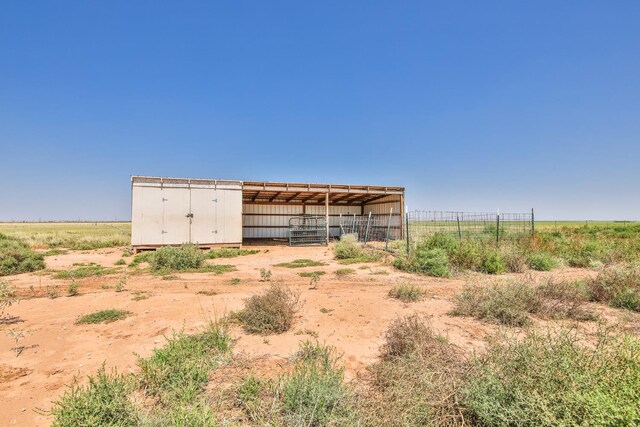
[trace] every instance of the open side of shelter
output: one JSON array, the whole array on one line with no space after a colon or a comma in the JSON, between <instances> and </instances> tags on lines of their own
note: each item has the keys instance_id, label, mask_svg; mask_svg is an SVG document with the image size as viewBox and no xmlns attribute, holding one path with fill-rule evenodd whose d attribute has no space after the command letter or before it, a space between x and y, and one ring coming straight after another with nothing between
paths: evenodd
<instances>
[{"instance_id":1,"label":"open side of shelter","mask_svg":"<svg viewBox=\"0 0 640 427\"><path fill-rule=\"evenodd\" d=\"M295 183L132 176L132 246L139 249L191 243L204 247L229 246L240 246L245 239L289 239L292 223L306 223L307 218L316 218L314 229L316 236L320 235L326 244L330 238L341 236L341 219L366 216L370 219L384 219L390 238L401 238L403 234L404 187L394 187L333 184ZM323 224L325 231L320 234L318 224Z\"/></svg>"}]
</instances>

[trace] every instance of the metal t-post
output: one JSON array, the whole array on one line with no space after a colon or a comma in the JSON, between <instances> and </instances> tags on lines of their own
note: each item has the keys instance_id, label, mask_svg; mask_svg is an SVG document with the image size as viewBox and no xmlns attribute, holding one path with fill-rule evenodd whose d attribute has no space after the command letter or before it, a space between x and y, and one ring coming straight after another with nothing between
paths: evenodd
<instances>
[{"instance_id":1,"label":"metal t-post","mask_svg":"<svg viewBox=\"0 0 640 427\"><path fill-rule=\"evenodd\" d=\"M405 215L406 219L405 225L406 231L406 246L407 256L409 255L410 251L409 223L409 214L407 211Z\"/></svg>"}]
</instances>

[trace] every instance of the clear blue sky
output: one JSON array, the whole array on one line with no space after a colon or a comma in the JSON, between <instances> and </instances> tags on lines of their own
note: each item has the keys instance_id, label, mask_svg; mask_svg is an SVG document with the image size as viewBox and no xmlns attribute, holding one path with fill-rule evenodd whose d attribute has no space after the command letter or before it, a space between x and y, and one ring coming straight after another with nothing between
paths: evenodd
<instances>
[{"instance_id":1,"label":"clear blue sky","mask_svg":"<svg viewBox=\"0 0 640 427\"><path fill-rule=\"evenodd\" d=\"M406 185L409 209L493 211L525 211L535 206L540 219L640 219L640 1L420 1L412 2L290 1L169 2L153 1L4 1L0 6L0 219L129 219L131 174L149 175L388 185Z\"/></svg>"}]
</instances>

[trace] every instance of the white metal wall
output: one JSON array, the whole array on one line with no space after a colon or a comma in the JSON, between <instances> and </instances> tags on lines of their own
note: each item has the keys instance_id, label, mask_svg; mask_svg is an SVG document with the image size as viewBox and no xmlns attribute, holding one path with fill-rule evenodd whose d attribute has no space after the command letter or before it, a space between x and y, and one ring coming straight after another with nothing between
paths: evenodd
<instances>
[{"instance_id":1,"label":"white metal wall","mask_svg":"<svg viewBox=\"0 0 640 427\"><path fill-rule=\"evenodd\" d=\"M132 182L132 246L174 245L186 243L209 244L240 244L242 240L242 183L238 181L221 181L209 180L205 181L173 180L169 179L165 182L160 179L146 178L141 182Z\"/></svg>"}]
</instances>

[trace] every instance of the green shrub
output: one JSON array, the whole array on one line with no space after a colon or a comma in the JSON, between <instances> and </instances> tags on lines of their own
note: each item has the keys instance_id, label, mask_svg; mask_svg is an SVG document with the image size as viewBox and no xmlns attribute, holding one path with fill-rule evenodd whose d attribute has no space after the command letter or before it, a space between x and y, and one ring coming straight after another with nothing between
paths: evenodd
<instances>
[{"instance_id":1,"label":"green shrub","mask_svg":"<svg viewBox=\"0 0 640 427\"><path fill-rule=\"evenodd\" d=\"M505 272L507 268L502 257L498 251L491 249L486 249L482 255L482 260L480 266L480 271L487 274L499 274Z\"/></svg>"},{"instance_id":2,"label":"green shrub","mask_svg":"<svg viewBox=\"0 0 640 427\"><path fill-rule=\"evenodd\" d=\"M449 261L446 253L443 249L437 248L432 249L425 247L419 247L410 255L408 262L408 270L436 277L448 277L451 275Z\"/></svg>"},{"instance_id":3,"label":"green shrub","mask_svg":"<svg viewBox=\"0 0 640 427\"><path fill-rule=\"evenodd\" d=\"M128 396L132 386L125 376L115 373L107 373L103 364L94 377L89 376L89 383L85 386L79 386L76 380L60 399L54 402L50 412L53 417L52 426L57 427L84 426L135 426L139 425L136 408Z\"/></svg>"},{"instance_id":4,"label":"green shrub","mask_svg":"<svg viewBox=\"0 0 640 427\"><path fill-rule=\"evenodd\" d=\"M138 382L144 392L165 405L185 404L194 401L207 383L209 378L209 371L218 365L226 356L231 346L231 338L224 326L212 323L203 333L188 335L182 331L174 332L172 336L167 338L167 346L155 350L149 359L138 358L138 364L141 370L138 376Z\"/></svg>"},{"instance_id":5,"label":"green shrub","mask_svg":"<svg viewBox=\"0 0 640 427\"><path fill-rule=\"evenodd\" d=\"M474 240L468 239L457 241L455 245L448 248L447 250L449 259L452 266L458 270L468 270L477 271L482 261L482 252L484 249L480 243Z\"/></svg>"},{"instance_id":6,"label":"green shrub","mask_svg":"<svg viewBox=\"0 0 640 427\"><path fill-rule=\"evenodd\" d=\"M544 333L529 331L521 340L508 335L491 343L484 355L476 359L471 374L462 388L461 402L469 413L468 419L477 425L496 426L514 426L518 425L535 426L630 426L640 424L640 406L637 401L640 388L640 341L636 338L611 335L601 331L595 346L584 344L574 331L563 330Z\"/></svg>"},{"instance_id":7,"label":"green shrub","mask_svg":"<svg viewBox=\"0 0 640 427\"><path fill-rule=\"evenodd\" d=\"M340 241L335 244L333 248L334 255L338 259L348 259L357 258L361 255L362 251L358 243L355 235L349 234L345 234L340 237Z\"/></svg>"},{"instance_id":8,"label":"green shrub","mask_svg":"<svg viewBox=\"0 0 640 427\"><path fill-rule=\"evenodd\" d=\"M640 267L636 266L617 266L604 269L596 278L590 279L587 283L591 300L606 303L613 307L626 309L640 312Z\"/></svg>"},{"instance_id":9,"label":"green shrub","mask_svg":"<svg viewBox=\"0 0 640 427\"><path fill-rule=\"evenodd\" d=\"M424 297L425 291L420 287L415 285L409 284L402 284L393 288L389 291L388 295L392 298L398 299L405 303L412 302L416 302Z\"/></svg>"},{"instance_id":10,"label":"green shrub","mask_svg":"<svg viewBox=\"0 0 640 427\"><path fill-rule=\"evenodd\" d=\"M79 324L87 324L110 323L124 319L132 313L124 310L112 309L98 311L81 317L74 323Z\"/></svg>"},{"instance_id":11,"label":"green shrub","mask_svg":"<svg viewBox=\"0 0 640 427\"><path fill-rule=\"evenodd\" d=\"M538 253L533 253L529 256L528 263L530 267L535 270L542 271L549 271L556 267L557 267L557 262L554 258L547 254L542 252L536 252Z\"/></svg>"},{"instance_id":12,"label":"green shrub","mask_svg":"<svg viewBox=\"0 0 640 427\"><path fill-rule=\"evenodd\" d=\"M18 239L0 233L0 276L12 275L45 269L44 256L33 251L25 243Z\"/></svg>"},{"instance_id":13,"label":"green shrub","mask_svg":"<svg viewBox=\"0 0 640 427\"><path fill-rule=\"evenodd\" d=\"M70 296L74 296L78 295L79 291L78 289L79 287L78 283L74 281L72 281L69 285L67 291L67 295Z\"/></svg>"},{"instance_id":14,"label":"green shrub","mask_svg":"<svg viewBox=\"0 0 640 427\"><path fill-rule=\"evenodd\" d=\"M280 284L274 283L262 294L252 296L246 300L244 309L237 313L237 317L242 324L247 333L267 335L273 333L278 334L288 331L292 326L295 320L295 316L301 305L299 298L299 294Z\"/></svg>"},{"instance_id":15,"label":"green shrub","mask_svg":"<svg viewBox=\"0 0 640 427\"><path fill-rule=\"evenodd\" d=\"M282 401L282 412L286 425L309 426L345 425L353 418L349 400L349 392L344 384L344 369L338 365L339 359L333 348L306 341L302 343L292 370L280 378L276 394L280 396Z\"/></svg>"},{"instance_id":16,"label":"green shrub","mask_svg":"<svg viewBox=\"0 0 640 427\"><path fill-rule=\"evenodd\" d=\"M121 258L119 259L113 264L118 266L122 265L126 265L126 261L123 259Z\"/></svg>"},{"instance_id":17,"label":"green shrub","mask_svg":"<svg viewBox=\"0 0 640 427\"><path fill-rule=\"evenodd\" d=\"M205 256L196 245L182 245L184 246L176 247L167 246L157 249L149 261L153 270L182 270L197 269L201 266Z\"/></svg>"}]
</instances>

